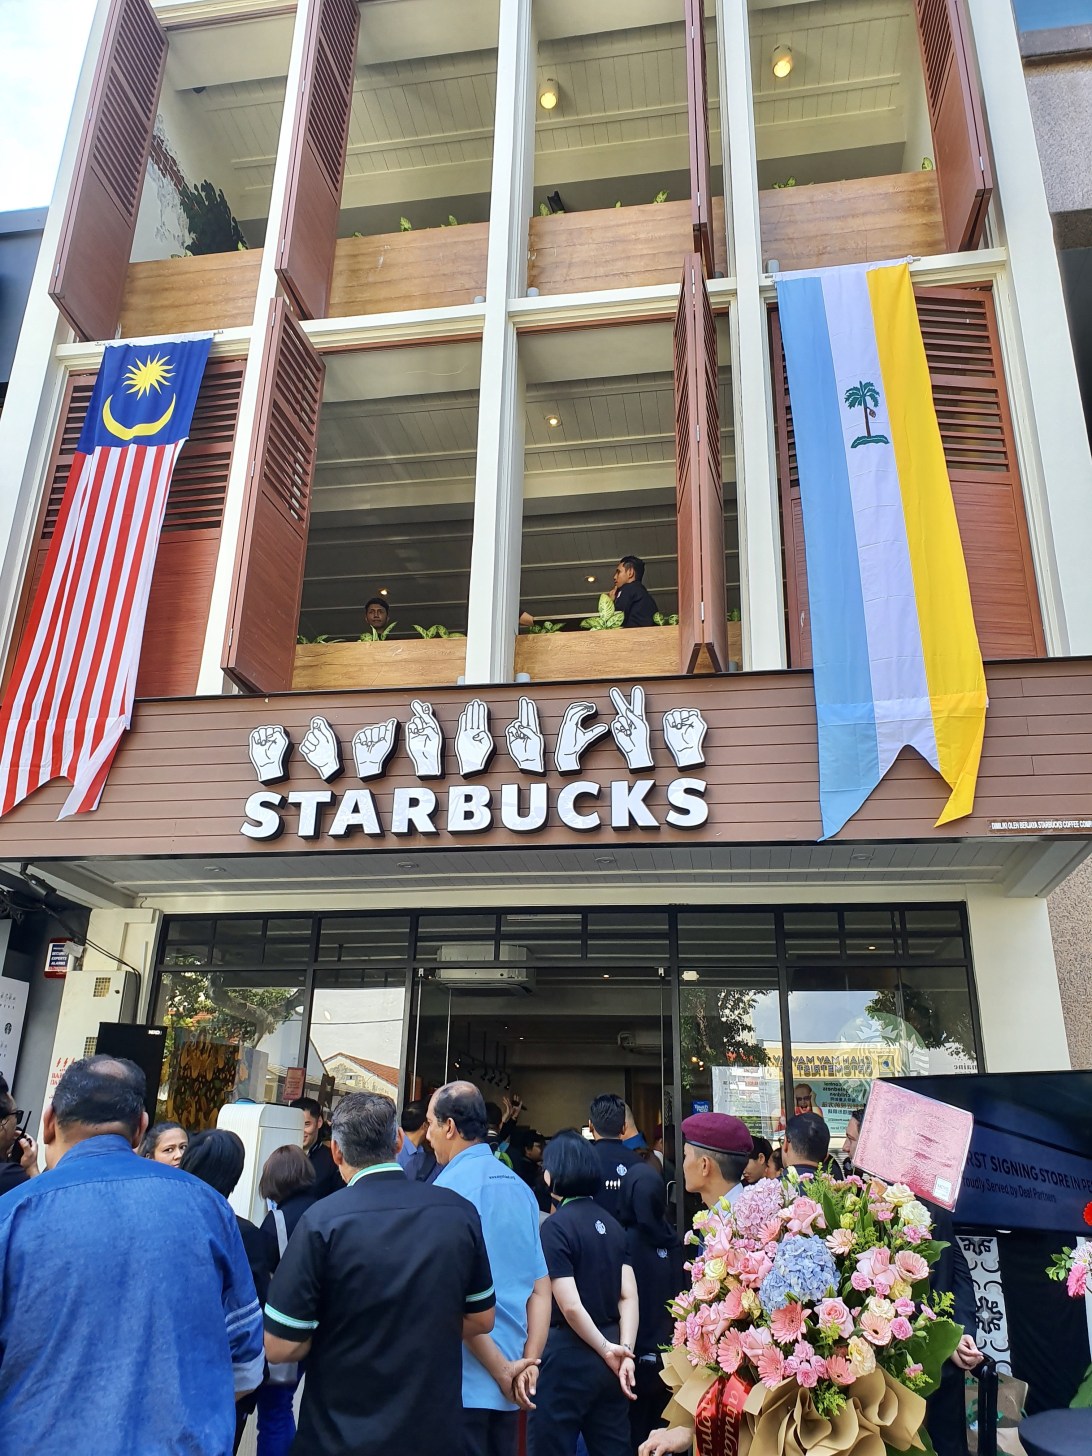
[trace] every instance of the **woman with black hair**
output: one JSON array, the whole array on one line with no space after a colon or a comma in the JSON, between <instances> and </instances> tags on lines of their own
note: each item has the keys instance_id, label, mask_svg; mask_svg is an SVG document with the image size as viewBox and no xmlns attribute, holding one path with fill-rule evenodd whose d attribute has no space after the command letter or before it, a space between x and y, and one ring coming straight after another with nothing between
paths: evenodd
<instances>
[{"instance_id":1,"label":"woman with black hair","mask_svg":"<svg viewBox=\"0 0 1092 1456\"><path fill-rule=\"evenodd\" d=\"M140 1156L173 1167L179 1167L188 1144L188 1135L178 1122L162 1121L149 1127L137 1150Z\"/></svg>"},{"instance_id":2,"label":"woman with black hair","mask_svg":"<svg viewBox=\"0 0 1092 1456\"><path fill-rule=\"evenodd\" d=\"M589 1144L576 1131L561 1132L548 1143L543 1156L544 1179L556 1209L542 1226L541 1237L552 1287L553 1315L528 1428L528 1456L571 1456L581 1432L590 1456L631 1456L627 1400L634 1399L634 1345L638 1328L638 1296L633 1271L626 1259L626 1235L617 1221L593 1200L601 1182L598 1164Z\"/></svg>"},{"instance_id":3,"label":"woman with black hair","mask_svg":"<svg viewBox=\"0 0 1092 1456\"><path fill-rule=\"evenodd\" d=\"M200 1132L190 1140L180 1163L181 1169L209 1185L227 1199L238 1183L245 1165L245 1150L241 1138L234 1132L217 1128ZM253 1222L236 1214L238 1226L253 1278L258 1299L263 1307L266 1301L270 1279L261 1232ZM233 1451L237 1452L247 1419L257 1404L258 1394L256 1390L236 1402L236 1431Z\"/></svg>"},{"instance_id":4,"label":"woman with black hair","mask_svg":"<svg viewBox=\"0 0 1092 1456\"><path fill-rule=\"evenodd\" d=\"M315 1190L316 1172L311 1161L300 1145L285 1145L274 1150L267 1159L259 1185L259 1194L270 1204L270 1211L260 1227L270 1277L275 1272L291 1235L303 1214L317 1201ZM298 1365L269 1366L266 1379L257 1392L257 1456L287 1456L296 1434L293 1401L300 1377Z\"/></svg>"}]
</instances>

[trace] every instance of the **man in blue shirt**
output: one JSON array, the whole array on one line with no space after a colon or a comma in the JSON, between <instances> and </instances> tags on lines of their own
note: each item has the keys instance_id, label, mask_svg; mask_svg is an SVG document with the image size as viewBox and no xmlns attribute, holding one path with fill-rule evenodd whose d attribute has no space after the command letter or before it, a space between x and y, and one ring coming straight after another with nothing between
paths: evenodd
<instances>
[{"instance_id":1,"label":"man in blue shirt","mask_svg":"<svg viewBox=\"0 0 1092 1456\"><path fill-rule=\"evenodd\" d=\"M538 1362L548 1337L551 1313L550 1280L539 1236L539 1211L535 1197L523 1180L493 1153L488 1142L488 1113L481 1092L469 1082L450 1082L432 1096L428 1111L428 1139L441 1170L435 1186L453 1190L474 1205L480 1217L497 1297L493 1333L478 1336L464 1343L462 1393L465 1432L462 1456L515 1456L518 1446L518 1403L528 1406L535 1389Z\"/></svg>"},{"instance_id":2,"label":"man in blue shirt","mask_svg":"<svg viewBox=\"0 0 1092 1456\"><path fill-rule=\"evenodd\" d=\"M221 1195L188 1174L133 1154L147 1127L144 1074L130 1061L94 1055L68 1067L42 1120L48 1171L0 1200L0 1430L4 1449L28 1456L95 1450L97 1456L184 1450L196 1456L222 1456L234 1446L235 1400L263 1380L262 1317L235 1216Z\"/></svg>"}]
</instances>

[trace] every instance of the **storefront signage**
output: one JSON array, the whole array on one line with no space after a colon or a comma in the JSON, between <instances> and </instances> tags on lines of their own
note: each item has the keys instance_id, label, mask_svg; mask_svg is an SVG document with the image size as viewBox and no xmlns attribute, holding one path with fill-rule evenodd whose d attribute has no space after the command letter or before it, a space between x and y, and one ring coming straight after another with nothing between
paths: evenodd
<instances>
[{"instance_id":1,"label":"storefront signage","mask_svg":"<svg viewBox=\"0 0 1092 1456\"><path fill-rule=\"evenodd\" d=\"M356 832L372 837L482 832L499 826L519 834L543 829L553 812L567 828L580 832L601 829L658 829L662 822L679 829L697 829L709 819L704 778L674 776L665 787L666 809L647 802L658 784L654 777L620 778L605 784L579 778L585 752L608 732L630 775L654 770L653 736L659 732L678 770L702 767L708 725L698 708L675 707L663 712L657 725L649 721L643 688L637 684L628 697L616 687L609 691L616 714L611 722L592 723L599 707L587 699L568 704L549 753L536 702L521 696L517 716L494 735L488 703L478 697L464 705L450 744L429 702L414 699L404 725L395 717L361 727L352 737L348 756L327 718L315 715L298 745L299 753L323 784L330 785L345 773L349 762L362 783L381 779L401 739L419 784L395 788L385 818L369 788L318 788L283 792L270 788L249 795L240 832L252 840L273 840L291 823L299 839L342 839ZM249 758L260 783L273 786L287 779L292 744L284 726L266 723L249 734ZM433 788L426 782L444 780L448 758L453 755L461 780L471 780L488 770L500 750L520 777L496 786L464 782ZM566 782L550 783L551 772Z\"/></svg>"}]
</instances>

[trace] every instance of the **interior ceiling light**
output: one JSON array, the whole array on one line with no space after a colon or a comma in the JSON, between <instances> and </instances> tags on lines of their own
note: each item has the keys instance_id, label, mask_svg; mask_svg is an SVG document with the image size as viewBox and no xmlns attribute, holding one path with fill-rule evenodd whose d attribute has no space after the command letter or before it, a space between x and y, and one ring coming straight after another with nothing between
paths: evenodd
<instances>
[{"instance_id":1,"label":"interior ceiling light","mask_svg":"<svg viewBox=\"0 0 1092 1456\"><path fill-rule=\"evenodd\" d=\"M380 588L378 591L378 595L384 596L388 595L388 588Z\"/></svg>"},{"instance_id":2,"label":"interior ceiling light","mask_svg":"<svg viewBox=\"0 0 1092 1456\"><path fill-rule=\"evenodd\" d=\"M594 575L589 575L586 579L589 584L594 584L596 579Z\"/></svg>"},{"instance_id":3,"label":"interior ceiling light","mask_svg":"<svg viewBox=\"0 0 1092 1456\"><path fill-rule=\"evenodd\" d=\"M547 111L551 111L557 107L559 96L558 82L552 78L547 78L539 88L538 98L540 106Z\"/></svg>"},{"instance_id":4,"label":"interior ceiling light","mask_svg":"<svg viewBox=\"0 0 1092 1456\"><path fill-rule=\"evenodd\" d=\"M561 423L560 418L557 414L550 414L545 417L547 425L552 428L558 427Z\"/></svg>"},{"instance_id":5,"label":"interior ceiling light","mask_svg":"<svg viewBox=\"0 0 1092 1456\"><path fill-rule=\"evenodd\" d=\"M791 48L780 44L773 52L773 75L779 79L785 79L790 75L794 64Z\"/></svg>"}]
</instances>

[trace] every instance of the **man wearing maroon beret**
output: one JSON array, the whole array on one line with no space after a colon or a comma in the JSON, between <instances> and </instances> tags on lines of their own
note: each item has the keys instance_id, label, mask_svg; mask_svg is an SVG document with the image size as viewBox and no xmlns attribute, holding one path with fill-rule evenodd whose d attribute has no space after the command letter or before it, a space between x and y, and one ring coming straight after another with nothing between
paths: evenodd
<instances>
[{"instance_id":1,"label":"man wearing maroon beret","mask_svg":"<svg viewBox=\"0 0 1092 1456\"><path fill-rule=\"evenodd\" d=\"M742 1178L744 1168L754 1152L753 1138L745 1123L739 1118L723 1113L712 1112L691 1115L682 1122L684 1149L682 1167L686 1190L699 1196L708 1209L732 1205L743 1189Z\"/></svg>"}]
</instances>

